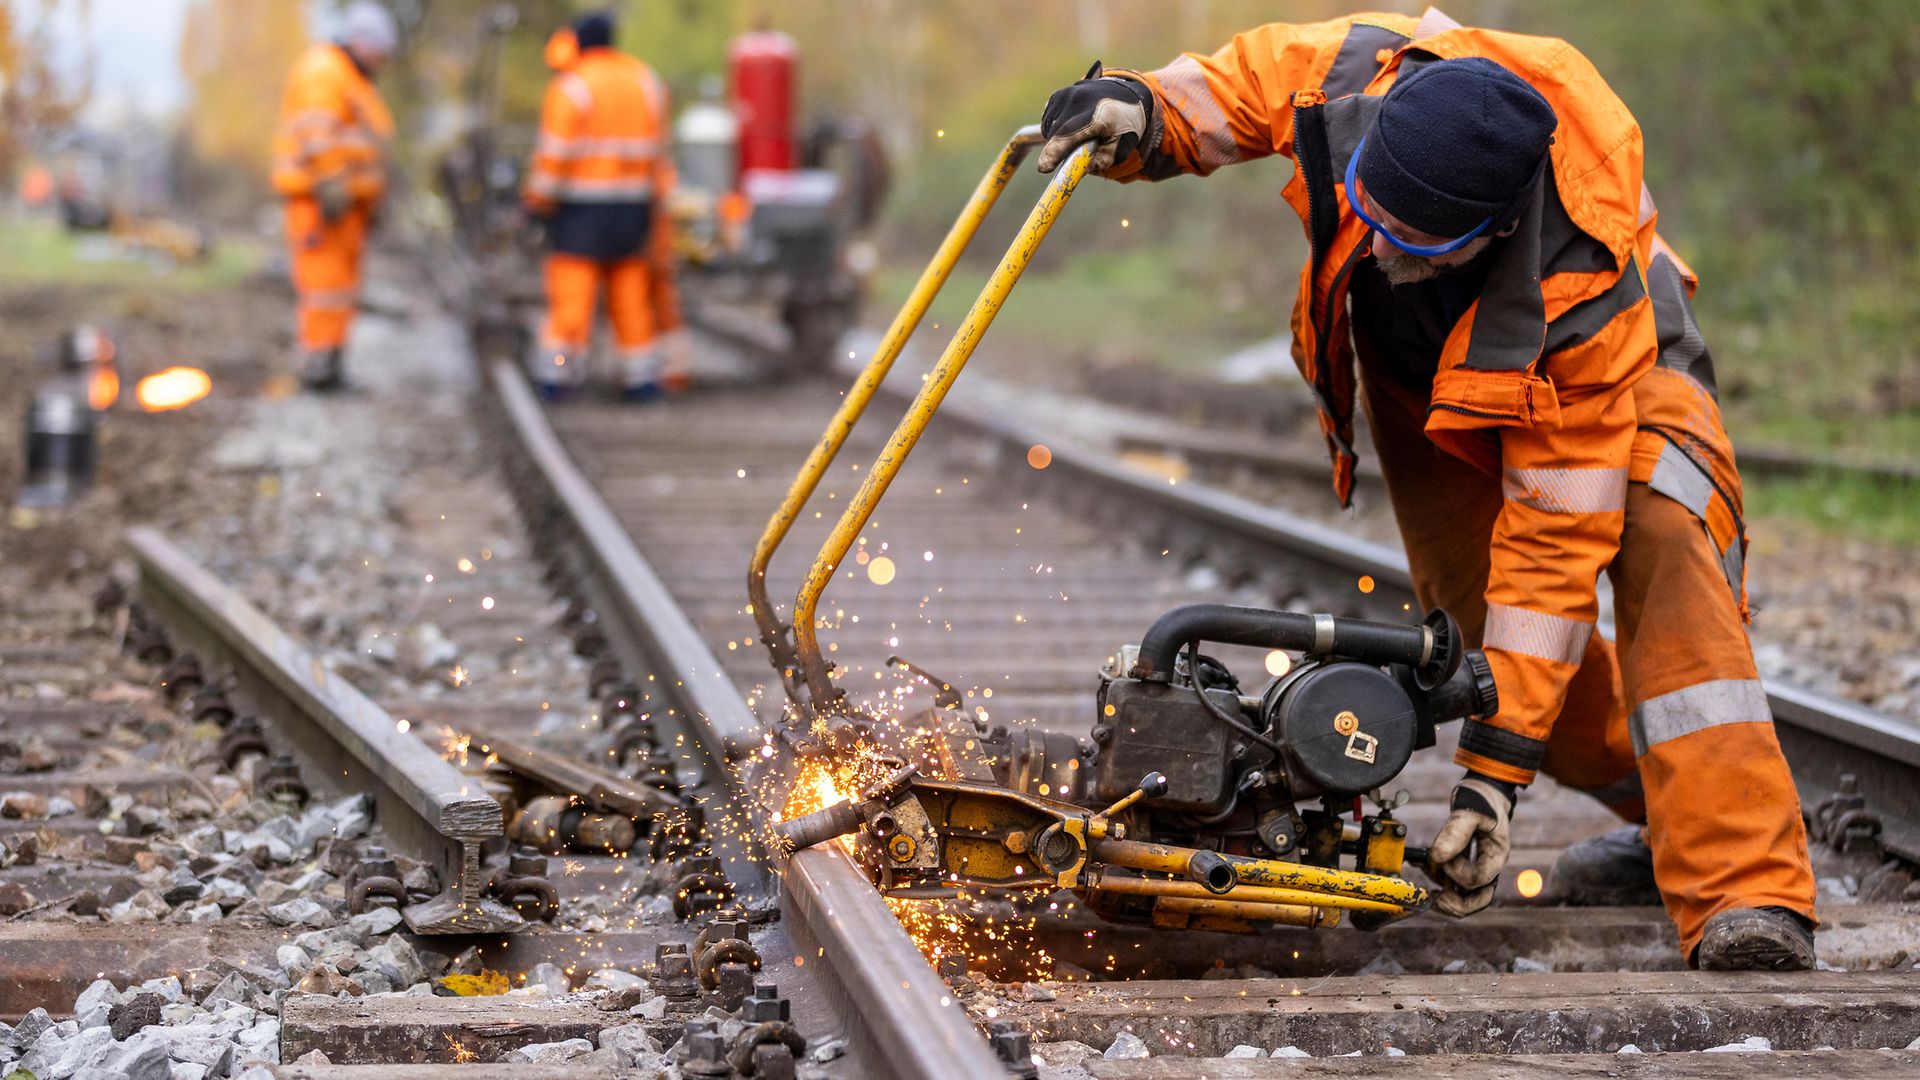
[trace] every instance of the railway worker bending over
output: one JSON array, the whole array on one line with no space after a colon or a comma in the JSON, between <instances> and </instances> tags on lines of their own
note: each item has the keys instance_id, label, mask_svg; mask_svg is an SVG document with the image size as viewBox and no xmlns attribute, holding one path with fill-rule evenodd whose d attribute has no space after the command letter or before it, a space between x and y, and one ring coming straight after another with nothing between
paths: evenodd
<instances>
[{"instance_id":1,"label":"railway worker bending over","mask_svg":"<svg viewBox=\"0 0 1920 1080\"><path fill-rule=\"evenodd\" d=\"M528 369L536 388L555 399L584 383L598 294L604 285L616 346L616 364L621 391L629 400L646 401L660 395L663 366L654 307L656 250L649 241L665 224L664 205L674 174L664 146L668 100L663 83L645 63L612 48L616 25L610 12L581 15L549 43L547 59L557 72L546 90L537 145L523 199L530 213L545 220L549 252L544 265L549 314Z\"/></svg>"},{"instance_id":2,"label":"railway worker bending over","mask_svg":"<svg viewBox=\"0 0 1920 1080\"><path fill-rule=\"evenodd\" d=\"M1425 16L1360 15L1307 25L1272 24L1241 33L1212 56L1189 54L1154 72L1096 68L1047 101L1040 170L1051 171L1080 143L1096 142L1092 165L1113 180L1159 180L1281 153L1297 166L1283 194L1304 222L1312 248L1292 314L1293 356L1316 396L1337 495L1345 504L1354 483L1353 410L1365 406L1421 604L1449 609L1488 655L1498 686L1500 712L1465 723L1455 760L1466 769L1430 854L1439 910L1462 917L1489 905L1508 854L1517 793L1541 771L1596 797L1634 826L1569 849L1554 870L1554 889L1574 902L1615 903L1658 889L1690 965L1711 969L1809 969L1814 963L1815 887L1797 798L1747 641L1740 481L1716 405L1711 361L1689 305L1696 277L1655 232L1656 210L1642 182L1642 137L1634 119L1583 54L1562 40L1462 27L1431 8ZM1605 570L1614 582L1617 645L1596 634L1596 579Z\"/></svg>"},{"instance_id":3,"label":"railway worker bending over","mask_svg":"<svg viewBox=\"0 0 1920 1080\"><path fill-rule=\"evenodd\" d=\"M325 392L344 386L342 354L358 299L366 235L386 191L386 155L393 128L391 115L371 80L396 50L398 28L387 10L371 0L357 0L345 9L336 41L315 44L300 57L288 77L273 146L272 184L284 200L285 230L297 300L301 378L309 388Z\"/></svg>"}]
</instances>

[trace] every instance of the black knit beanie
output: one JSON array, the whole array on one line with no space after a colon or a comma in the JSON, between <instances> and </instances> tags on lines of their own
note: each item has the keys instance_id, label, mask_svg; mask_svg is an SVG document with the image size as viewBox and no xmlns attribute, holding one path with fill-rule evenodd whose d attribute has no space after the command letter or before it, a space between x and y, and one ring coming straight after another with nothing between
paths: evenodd
<instances>
[{"instance_id":1,"label":"black knit beanie","mask_svg":"<svg viewBox=\"0 0 1920 1080\"><path fill-rule=\"evenodd\" d=\"M1546 164L1558 118L1544 97L1516 75L1490 60L1475 57L1431 62L1401 79L1388 91L1362 148L1356 170L1362 186L1375 203L1408 226L1441 238L1461 237L1492 217L1491 232L1510 225L1525 207Z\"/></svg>"},{"instance_id":2,"label":"black knit beanie","mask_svg":"<svg viewBox=\"0 0 1920 1080\"><path fill-rule=\"evenodd\" d=\"M614 36L614 17L610 11L601 11L580 16L572 24L578 48L583 51L594 48L602 48L611 46Z\"/></svg>"}]
</instances>

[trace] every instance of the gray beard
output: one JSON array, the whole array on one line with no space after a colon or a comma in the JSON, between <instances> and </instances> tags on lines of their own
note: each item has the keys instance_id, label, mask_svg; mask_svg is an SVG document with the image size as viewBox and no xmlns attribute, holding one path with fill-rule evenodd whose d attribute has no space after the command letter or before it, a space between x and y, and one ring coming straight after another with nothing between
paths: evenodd
<instances>
[{"instance_id":1,"label":"gray beard","mask_svg":"<svg viewBox=\"0 0 1920 1080\"><path fill-rule=\"evenodd\" d=\"M1441 274L1441 268L1429 258L1402 253L1386 257L1377 257L1378 266L1391 285L1396 287L1413 284L1433 279Z\"/></svg>"},{"instance_id":2,"label":"gray beard","mask_svg":"<svg viewBox=\"0 0 1920 1080\"><path fill-rule=\"evenodd\" d=\"M1425 257L1399 252L1384 258L1376 257L1379 267L1393 287L1428 281L1442 275L1461 271L1474 261L1491 243L1492 237L1481 235L1455 253L1435 258Z\"/></svg>"}]
</instances>

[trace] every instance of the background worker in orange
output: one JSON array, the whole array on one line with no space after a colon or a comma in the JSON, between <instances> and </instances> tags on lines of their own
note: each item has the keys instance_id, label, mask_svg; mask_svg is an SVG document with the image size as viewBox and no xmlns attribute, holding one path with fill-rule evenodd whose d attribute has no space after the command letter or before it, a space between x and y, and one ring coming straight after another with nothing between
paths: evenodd
<instances>
[{"instance_id":1,"label":"background worker in orange","mask_svg":"<svg viewBox=\"0 0 1920 1080\"><path fill-rule=\"evenodd\" d=\"M584 383L597 297L604 285L615 339L617 376L623 394L631 400L647 401L661 392L662 364L654 306L656 252L650 243L664 226L663 199L673 175L664 144L668 103L663 84L646 64L611 47L616 27L610 13L585 14L573 23L570 43L564 31L549 44L548 61L558 69L545 95L538 143L523 198L529 212L545 220L548 248L544 272L550 310L528 373L544 395L555 398Z\"/></svg>"},{"instance_id":2,"label":"background worker in orange","mask_svg":"<svg viewBox=\"0 0 1920 1080\"><path fill-rule=\"evenodd\" d=\"M1270 25L1240 34L1213 56L1185 55L1156 72L1097 70L1051 97L1043 119L1042 172L1086 140L1098 143L1093 164L1111 178L1156 180L1281 153L1298 166L1284 193L1307 227L1311 249L1293 314L1293 355L1315 393L1342 503L1353 488L1353 407L1364 400L1421 603L1449 608L1487 654L1498 686L1499 713L1465 723L1456 760L1466 768L1428 864L1441 911L1462 916L1488 905L1508 854L1516 793L1541 770L1589 792L1644 829L1569 851L1576 877L1612 888L1655 880L1690 964L1719 969L1812 967L1814 888L1800 810L1747 642L1739 479L1713 396L1711 365L1689 305L1693 275L1656 233L1637 124L1590 63L1565 41L1461 27L1432 9L1424 17L1361 15L1308 25ZM1615 585L1617 645L1596 634L1596 576L1605 570Z\"/></svg>"},{"instance_id":3,"label":"background worker in orange","mask_svg":"<svg viewBox=\"0 0 1920 1080\"><path fill-rule=\"evenodd\" d=\"M385 195L387 146L393 131L392 117L371 80L394 52L398 35L392 15L370 0L359 0L346 8L335 42L315 44L304 53L288 77L274 144L273 186L285 199L285 228L297 298L301 376L308 386L319 391L343 386L342 354L359 293L364 245L369 225Z\"/></svg>"}]
</instances>

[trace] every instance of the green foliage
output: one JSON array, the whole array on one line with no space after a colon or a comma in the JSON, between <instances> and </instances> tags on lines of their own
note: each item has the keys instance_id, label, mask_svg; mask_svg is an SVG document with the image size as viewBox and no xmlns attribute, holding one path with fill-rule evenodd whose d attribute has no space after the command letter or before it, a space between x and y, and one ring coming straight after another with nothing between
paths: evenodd
<instances>
[{"instance_id":1,"label":"green foliage","mask_svg":"<svg viewBox=\"0 0 1920 1080\"><path fill-rule=\"evenodd\" d=\"M0 223L0 284L67 285L91 288L137 285L184 293L200 293L233 286L258 269L262 261L259 249L243 240L218 245L206 262L176 268L163 259L129 252L103 233L75 235L48 220L14 220Z\"/></svg>"}]
</instances>

